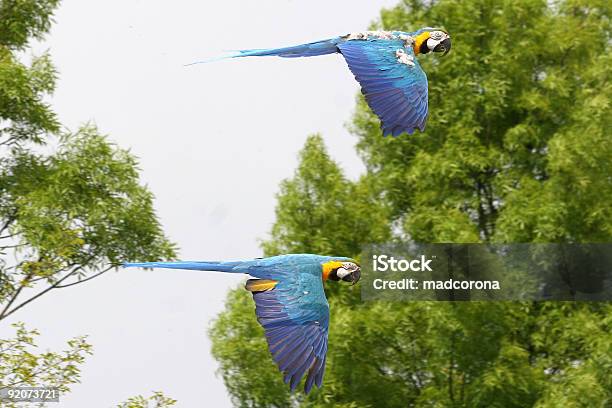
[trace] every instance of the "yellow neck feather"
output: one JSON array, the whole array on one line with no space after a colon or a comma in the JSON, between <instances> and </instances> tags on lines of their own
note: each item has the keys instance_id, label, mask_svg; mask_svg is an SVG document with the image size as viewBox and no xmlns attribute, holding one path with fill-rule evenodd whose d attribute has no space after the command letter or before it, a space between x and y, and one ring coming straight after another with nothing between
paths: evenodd
<instances>
[{"instance_id":1,"label":"yellow neck feather","mask_svg":"<svg viewBox=\"0 0 612 408\"><path fill-rule=\"evenodd\" d=\"M417 36L415 39L414 46L413 45L414 54L417 55L420 53L420 49L423 43L423 42L428 41L426 40L430 38L430 34L427 30Z\"/></svg>"},{"instance_id":2,"label":"yellow neck feather","mask_svg":"<svg viewBox=\"0 0 612 408\"><path fill-rule=\"evenodd\" d=\"M338 261L329 261L327 262L322 264L322 276L324 282L328 279L330 273L334 270L341 267L343 263L344 262Z\"/></svg>"}]
</instances>

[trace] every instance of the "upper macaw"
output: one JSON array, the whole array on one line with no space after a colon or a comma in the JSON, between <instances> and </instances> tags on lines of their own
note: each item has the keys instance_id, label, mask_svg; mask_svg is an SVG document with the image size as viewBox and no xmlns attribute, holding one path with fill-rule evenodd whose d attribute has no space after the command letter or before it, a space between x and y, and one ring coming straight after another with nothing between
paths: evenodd
<instances>
[{"instance_id":1,"label":"upper macaw","mask_svg":"<svg viewBox=\"0 0 612 408\"><path fill-rule=\"evenodd\" d=\"M258 279L249 279L246 283L246 289L252 293L256 306L257 319L264 329L269 348L274 360L283 374L285 383L289 383L292 392L308 370L304 390L308 394L314 384L321 387L325 366L328 339L329 307L323 288L323 281L329 280L350 282L354 284L361 278L360 266L353 259L342 257L335 257L306 254L291 254L247 261L219 262L194 262L190 261L166 262L126 263L124 267L166 268L216 271L248 274Z\"/></svg>"},{"instance_id":2,"label":"upper macaw","mask_svg":"<svg viewBox=\"0 0 612 408\"><path fill-rule=\"evenodd\" d=\"M444 30L427 27L414 32L388 31L370 31L355 33L301 45L272 49L258 49L242 50L222 58L229 58L255 56L306 57L337 53L342 54L355 77L361 86L361 90L369 106L380 119L383 135L397 136L404 132L412 135L415 127L424 131L428 113L428 90L427 77L414 56L431 52L449 53L451 46L450 35Z\"/></svg>"}]
</instances>

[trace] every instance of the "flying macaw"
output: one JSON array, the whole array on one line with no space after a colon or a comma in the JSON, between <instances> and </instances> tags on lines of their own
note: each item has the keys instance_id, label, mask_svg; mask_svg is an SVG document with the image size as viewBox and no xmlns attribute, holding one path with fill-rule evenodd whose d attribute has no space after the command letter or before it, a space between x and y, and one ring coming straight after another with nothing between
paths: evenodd
<instances>
[{"instance_id":1,"label":"flying macaw","mask_svg":"<svg viewBox=\"0 0 612 408\"><path fill-rule=\"evenodd\" d=\"M362 92L370 108L380 119L384 136L390 135L397 136L404 132L412 134L415 128L424 131L428 113L428 88L427 77L414 56L431 52L449 53L451 46L450 36L446 31L436 28L426 27L414 32L388 31L370 31L355 33L301 45L272 49L258 49L242 50L219 59L254 56L276 56L289 58L316 56L335 53L342 54L356 79L360 83Z\"/></svg>"},{"instance_id":2,"label":"flying macaw","mask_svg":"<svg viewBox=\"0 0 612 408\"><path fill-rule=\"evenodd\" d=\"M308 394L314 384L321 387L325 366L328 343L329 305L324 293L323 282L327 280L351 282L353 285L359 281L361 273L359 264L351 258L323 256L308 254L291 254L246 261L221 262L197 261L125 263L124 267L163 268L214 271L248 274L256 278L247 280L245 288L252 293L255 302L257 319L264 328L269 350L283 375L285 383L289 383L292 392L307 371L307 375L304 390Z\"/></svg>"}]
</instances>

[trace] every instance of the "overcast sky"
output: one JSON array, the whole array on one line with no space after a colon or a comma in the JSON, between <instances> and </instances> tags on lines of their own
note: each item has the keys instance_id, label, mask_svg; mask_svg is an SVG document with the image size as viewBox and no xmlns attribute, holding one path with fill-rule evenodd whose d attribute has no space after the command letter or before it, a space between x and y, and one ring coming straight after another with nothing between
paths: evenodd
<instances>
[{"instance_id":1,"label":"overcast sky","mask_svg":"<svg viewBox=\"0 0 612 408\"><path fill-rule=\"evenodd\" d=\"M57 90L51 101L63 124L72 130L90 120L117 145L127 148L140 159L142 179L156 196L155 205L167 235L179 245L182 260L219 260L250 259L262 255L258 240L265 238L274 219L275 196L280 181L294 173L297 154L309 134L321 132L329 150L350 177L356 177L363 168L353 149L356 139L343 128L351 116L358 87L341 56L335 55L306 59L252 58L186 67L182 64L217 55L226 50L293 45L365 29L383 7L393 6L397 0L345 0L183 1L177 2L133 0L82 1L64 0L56 15L56 22L48 38L36 51L49 49L60 74ZM210 355L210 342L205 331L222 308L226 292L245 278L210 272L158 270L147 272L135 269L111 273L81 285L46 295L11 318L41 330L40 349L59 349L73 336L88 334L95 351L83 366L82 381L58 406L72 408L113 406L130 396L160 390L179 401L179 407L229 407L230 401L221 379L216 376L217 365Z\"/></svg>"}]
</instances>

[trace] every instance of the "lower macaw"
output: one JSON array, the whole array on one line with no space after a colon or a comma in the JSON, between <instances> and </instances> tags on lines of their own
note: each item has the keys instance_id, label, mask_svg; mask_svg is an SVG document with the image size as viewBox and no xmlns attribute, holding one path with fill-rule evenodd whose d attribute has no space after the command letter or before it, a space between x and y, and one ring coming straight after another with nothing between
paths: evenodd
<instances>
[{"instance_id":1,"label":"lower macaw","mask_svg":"<svg viewBox=\"0 0 612 408\"><path fill-rule=\"evenodd\" d=\"M361 277L360 267L355 260L343 257L335 257L306 254L290 254L247 261L217 262L194 262L190 261L166 262L126 263L124 267L164 268L216 271L247 274L257 278L246 281L246 289L252 293L256 306L257 319L264 329L269 349L275 362L284 376L284 381L294 390L307 371L307 375L304 390L308 394L314 384L321 388L325 367L328 338L329 314L329 305L324 293L323 282L327 280L350 282L354 285Z\"/></svg>"}]
</instances>

